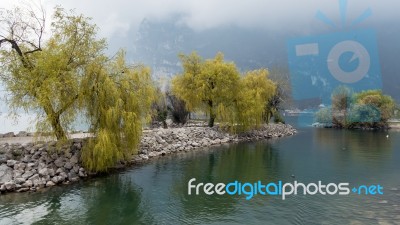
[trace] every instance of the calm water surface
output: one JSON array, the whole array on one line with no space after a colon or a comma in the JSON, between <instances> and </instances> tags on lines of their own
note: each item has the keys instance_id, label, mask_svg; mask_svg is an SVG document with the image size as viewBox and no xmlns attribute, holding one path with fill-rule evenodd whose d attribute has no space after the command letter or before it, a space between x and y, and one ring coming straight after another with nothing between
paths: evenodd
<instances>
[{"instance_id":1,"label":"calm water surface","mask_svg":"<svg viewBox=\"0 0 400 225\"><path fill-rule=\"evenodd\" d=\"M248 143L233 144L196 152L165 157L126 171L67 186L55 187L40 193L9 194L0 196L0 224L308 224L400 224L400 132L389 132L390 137L386 138L387 132L351 131L343 131L328 129L309 129L301 129L298 135L281 139ZM187 196L187 181L192 178L196 178L198 182L230 182L236 180L247 182L261 180L265 183L278 181L289 182L297 181L306 183L320 180L324 183L335 182L348 182L352 185L371 184L381 184L384 188L384 196L360 196L353 194L346 196L301 195L291 196L284 200L277 196L258 196L246 201L244 196Z\"/></svg>"}]
</instances>

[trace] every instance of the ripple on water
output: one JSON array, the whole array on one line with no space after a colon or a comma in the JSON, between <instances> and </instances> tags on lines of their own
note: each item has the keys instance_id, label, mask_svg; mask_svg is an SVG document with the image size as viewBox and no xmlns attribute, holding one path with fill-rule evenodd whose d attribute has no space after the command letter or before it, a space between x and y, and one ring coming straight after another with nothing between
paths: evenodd
<instances>
[{"instance_id":1,"label":"ripple on water","mask_svg":"<svg viewBox=\"0 0 400 225\"><path fill-rule=\"evenodd\" d=\"M34 201L21 204L0 204L0 224L30 224L38 221L42 218L49 213L49 203L44 199L41 201Z\"/></svg>"},{"instance_id":2,"label":"ripple on water","mask_svg":"<svg viewBox=\"0 0 400 225\"><path fill-rule=\"evenodd\" d=\"M364 133L352 132L343 133L335 130L323 130L322 136L304 132L296 136L271 143L267 142L232 145L229 147L177 156L167 156L136 168L71 185L54 187L43 193L29 193L0 195L0 223L5 225L38 223L43 224L130 224L134 223L149 224L316 224L396 224L400 219L400 198L398 172L400 168L400 139L393 134L388 142L369 145L365 144L371 137ZM190 178L197 178L197 182L230 182L236 179L243 182L259 179L266 182L275 182L279 180L290 179L290 174L295 174L297 179L308 179L304 183L317 181L321 179L325 182L348 182L356 184L382 184L386 190L383 196L360 195L352 194L348 196L299 195L289 196L285 201L278 196L256 196L250 200L245 200L245 196L187 196L187 183ZM345 151L337 151L338 147L347 146Z\"/></svg>"}]
</instances>

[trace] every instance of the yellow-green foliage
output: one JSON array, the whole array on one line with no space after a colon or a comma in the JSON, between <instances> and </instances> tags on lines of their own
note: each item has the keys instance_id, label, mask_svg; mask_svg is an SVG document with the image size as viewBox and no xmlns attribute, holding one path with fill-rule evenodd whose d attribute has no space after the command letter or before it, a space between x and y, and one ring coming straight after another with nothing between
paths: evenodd
<instances>
[{"instance_id":1,"label":"yellow-green foliage","mask_svg":"<svg viewBox=\"0 0 400 225\"><path fill-rule=\"evenodd\" d=\"M102 68L97 68L84 80L85 86L90 87L85 95L86 99L87 116L90 120L91 128L96 137L85 146L82 152L82 159L87 169L94 171L102 171L114 165L119 161L127 158L136 152L141 136L143 122L150 120L150 115L151 105L154 100L155 92L154 86L152 82L149 69L143 66L133 67L129 67L125 63L125 53L121 50L117 55L115 60L111 61Z\"/></svg>"},{"instance_id":2,"label":"yellow-green foliage","mask_svg":"<svg viewBox=\"0 0 400 225\"><path fill-rule=\"evenodd\" d=\"M65 131L77 115L78 99L82 96L80 84L87 72L87 68L94 64L102 63L101 55L106 46L105 41L101 39L96 39L96 26L89 23L89 19L81 15L71 15L61 9L57 9L53 18L52 31L49 39L45 43L39 38L38 43L30 38L40 34L40 27L33 27L34 14L30 21L24 21L24 10L16 9L14 14L10 14L9 20L18 21L11 27L2 27L8 34L7 38L14 48L7 48L4 41L0 53L0 64L5 75L2 80L10 94L9 102L12 110L16 112L18 108L22 108L26 111L30 110L39 114L37 124L37 128L41 131L51 131L59 139L66 139ZM31 25L25 28L25 24Z\"/></svg>"},{"instance_id":3,"label":"yellow-green foliage","mask_svg":"<svg viewBox=\"0 0 400 225\"><path fill-rule=\"evenodd\" d=\"M194 52L193 54L180 56L183 67L183 73L174 77L172 81L172 90L174 94L185 101L189 110L206 112L210 116L209 126L213 126L214 119L217 119L222 126L227 125L233 130L240 128L240 130L256 127L262 123L264 113L267 101L272 97L275 92L276 86L268 77L268 71L264 69L247 72L242 78L236 66L233 62L225 62L222 53L218 53L214 59L210 59L204 60Z\"/></svg>"},{"instance_id":4,"label":"yellow-green foliage","mask_svg":"<svg viewBox=\"0 0 400 225\"><path fill-rule=\"evenodd\" d=\"M198 93L192 90L197 90L199 83L196 78L198 77L202 71L203 63L204 63L203 59L194 52L189 55L182 55L184 54L179 55L183 68L183 73L174 77L172 80L172 92L185 101L187 108L191 111L202 109L204 106L201 97Z\"/></svg>"},{"instance_id":5,"label":"yellow-green foliage","mask_svg":"<svg viewBox=\"0 0 400 225\"><path fill-rule=\"evenodd\" d=\"M114 138L110 133L105 130L99 130L97 134L96 139L92 139L84 146L84 150L82 151L82 155L83 162L86 168L92 171L102 171L114 165L118 160L122 158L122 155L120 151L118 151L118 147Z\"/></svg>"},{"instance_id":6,"label":"yellow-green foliage","mask_svg":"<svg viewBox=\"0 0 400 225\"><path fill-rule=\"evenodd\" d=\"M387 127L387 122L394 114L395 108L395 102L392 97L383 94L381 90L368 90L357 93L352 93L350 89L344 86L341 86L336 89L332 95L332 108L323 108L316 113L316 121L318 122L327 124L332 123L334 127L349 128L371 127L378 128Z\"/></svg>"},{"instance_id":7,"label":"yellow-green foliage","mask_svg":"<svg viewBox=\"0 0 400 225\"><path fill-rule=\"evenodd\" d=\"M223 113L224 109L232 107L234 103L234 100L240 77L239 73L234 63L225 62L222 53L217 54L214 59L204 60L194 52L190 56L182 55L180 56L184 71L183 74L175 76L172 82L172 89L174 94L185 101L189 110L194 111L202 111L207 113L210 117L209 125L212 126L216 117L222 121L226 120L227 113Z\"/></svg>"},{"instance_id":8,"label":"yellow-green foliage","mask_svg":"<svg viewBox=\"0 0 400 225\"><path fill-rule=\"evenodd\" d=\"M381 121L385 122L392 117L395 109L395 102L391 96L385 95L383 94L381 90L368 90L355 94L355 103L359 105L363 105L372 106L379 110L380 114L380 117Z\"/></svg>"},{"instance_id":9,"label":"yellow-green foliage","mask_svg":"<svg viewBox=\"0 0 400 225\"><path fill-rule=\"evenodd\" d=\"M2 31L9 34L6 38L0 37L0 64L4 72L3 80L10 95L10 105L15 111L21 107L26 110L31 110L39 114L38 128L48 129L60 140L66 140L66 131L71 123L76 119L77 115L85 113L90 125L90 130L95 136L82 150L82 160L88 170L97 171L103 171L136 151L141 135L143 122L150 119L150 106L154 99L154 86L151 80L150 70L142 65L133 67L126 65L124 52L120 51L114 59L110 59L104 55L106 44L104 40L96 38L97 27L90 23L90 19L83 16L70 14L61 9L56 9L51 27L52 31L48 40L44 42L39 38L36 42L30 38L41 34L43 26L35 27L33 21L39 21L38 17L30 12L24 14L20 9L11 12L4 24L2 13L0 19ZM31 21L24 21L26 15L31 16ZM3 44L9 44L10 48Z\"/></svg>"},{"instance_id":10,"label":"yellow-green foliage","mask_svg":"<svg viewBox=\"0 0 400 225\"><path fill-rule=\"evenodd\" d=\"M268 77L268 71L264 69L248 71L241 80L241 87L238 93L239 97L238 106L238 119L242 124L244 129L256 127L263 123L264 114L266 111L265 107L267 106L266 103L274 94L276 90L276 86Z\"/></svg>"}]
</instances>

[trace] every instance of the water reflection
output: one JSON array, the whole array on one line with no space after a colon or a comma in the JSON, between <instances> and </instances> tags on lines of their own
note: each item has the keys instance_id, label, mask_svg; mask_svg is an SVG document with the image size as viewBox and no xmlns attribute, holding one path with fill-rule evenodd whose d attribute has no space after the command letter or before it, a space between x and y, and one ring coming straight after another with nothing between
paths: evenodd
<instances>
[{"instance_id":1,"label":"water reflection","mask_svg":"<svg viewBox=\"0 0 400 225\"><path fill-rule=\"evenodd\" d=\"M368 151L376 151L383 152L392 150L392 144L393 138L387 138L386 136L388 133L384 131L370 131L348 130L326 129L313 129L314 138L313 139L317 144L322 145L326 145L320 149L324 149L327 147L331 147L332 149L351 150L359 151L363 152Z\"/></svg>"},{"instance_id":2,"label":"water reflection","mask_svg":"<svg viewBox=\"0 0 400 225\"><path fill-rule=\"evenodd\" d=\"M279 152L268 143L258 142L256 143L243 143L236 145L231 145L224 148L220 148L212 153L199 156L182 165L181 171L184 171L181 179L175 180L174 187L174 195L180 199L184 212L184 217L188 218L192 221L198 219L198 222L208 222L203 220L209 218L209 222L216 218L221 218L235 213L239 203L243 202L245 196L222 196L214 195L210 196L202 193L199 196L187 194L187 182L192 178L196 178L196 183L228 183L236 180L240 182L254 182L261 180L264 182L275 182L277 179L277 172L281 163L279 161Z\"/></svg>"},{"instance_id":3,"label":"water reflection","mask_svg":"<svg viewBox=\"0 0 400 225\"><path fill-rule=\"evenodd\" d=\"M101 224L128 224L132 221L139 221L144 215L143 208L141 208L141 192L132 181L126 176L113 176L107 179L99 179L93 184L97 188L90 188L90 190L82 192L81 194L85 202L87 212L86 223ZM125 204L118 204L123 202Z\"/></svg>"},{"instance_id":4,"label":"water reflection","mask_svg":"<svg viewBox=\"0 0 400 225\"><path fill-rule=\"evenodd\" d=\"M170 155L132 169L72 185L52 188L42 193L9 194L0 196L0 224L227 224L255 224L367 224L392 223L400 221L400 178L398 174L400 167L400 133L390 133L390 137L386 139L386 133L372 132L343 131L331 129L307 129L292 137L265 141L227 145L205 150L199 150L185 154ZM278 196L256 196L250 201L245 200L245 196L187 195L187 183L192 178L196 178L198 182L228 183L237 180L243 182L254 182L260 180L265 183L278 181L291 182L295 180L306 183L321 180L325 183L330 182L349 182L354 185L367 184L381 184L384 188L384 196L301 196L290 196L285 202Z\"/></svg>"},{"instance_id":5,"label":"water reflection","mask_svg":"<svg viewBox=\"0 0 400 225\"><path fill-rule=\"evenodd\" d=\"M314 135L313 139L317 149L331 152L336 161L338 167L346 166L350 163L354 165L357 162L366 169L376 170L380 172L385 172L380 170L382 168L391 160L392 152L394 148L393 143L397 139L393 138L386 138L387 132L381 131L362 131L326 129L316 129L312 131Z\"/></svg>"},{"instance_id":6,"label":"water reflection","mask_svg":"<svg viewBox=\"0 0 400 225\"><path fill-rule=\"evenodd\" d=\"M144 213L145 205L141 200L141 192L133 182L128 177L123 176L114 175L106 178L97 178L96 180L72 185L74 187L56 187L41 193L35 193L13 194L0 196L0 224L129 224L133 221L137 221L144 220L151 223L151 217Z\"/></svg>"}]
</instances>

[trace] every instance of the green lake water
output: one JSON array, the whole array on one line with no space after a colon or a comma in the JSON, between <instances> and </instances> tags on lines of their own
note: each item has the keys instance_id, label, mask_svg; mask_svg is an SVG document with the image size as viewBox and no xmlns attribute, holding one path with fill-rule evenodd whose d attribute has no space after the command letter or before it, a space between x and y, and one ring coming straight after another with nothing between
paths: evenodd
<instances>
[{"instance_id":1,"label":"green lake water","mask_svg":"<svg viewBox=\"0 0 400 225\"><path fill-rule=\"evenodd\" d=\"M400 132L346 131L342 130L303 128L294 136L271 140L226 145L184 154L171 155L119 172L66 186L58 186L41 192L0 195L0 224L183 224L374 224L400 224ZM214 195L187 195L188 180L196 178L198 182L227 183L236 180L243 182L254 182L260 180L264 183L281 181L306 183L313 182L334 183L347 182L352 186L378 184L384 187L384 195L359 195L352 193L346 196L306 195L288 196L285 201L279 196L268 196L258 195L247 201L244 196Z\"/></svg>"}]
</instances>

